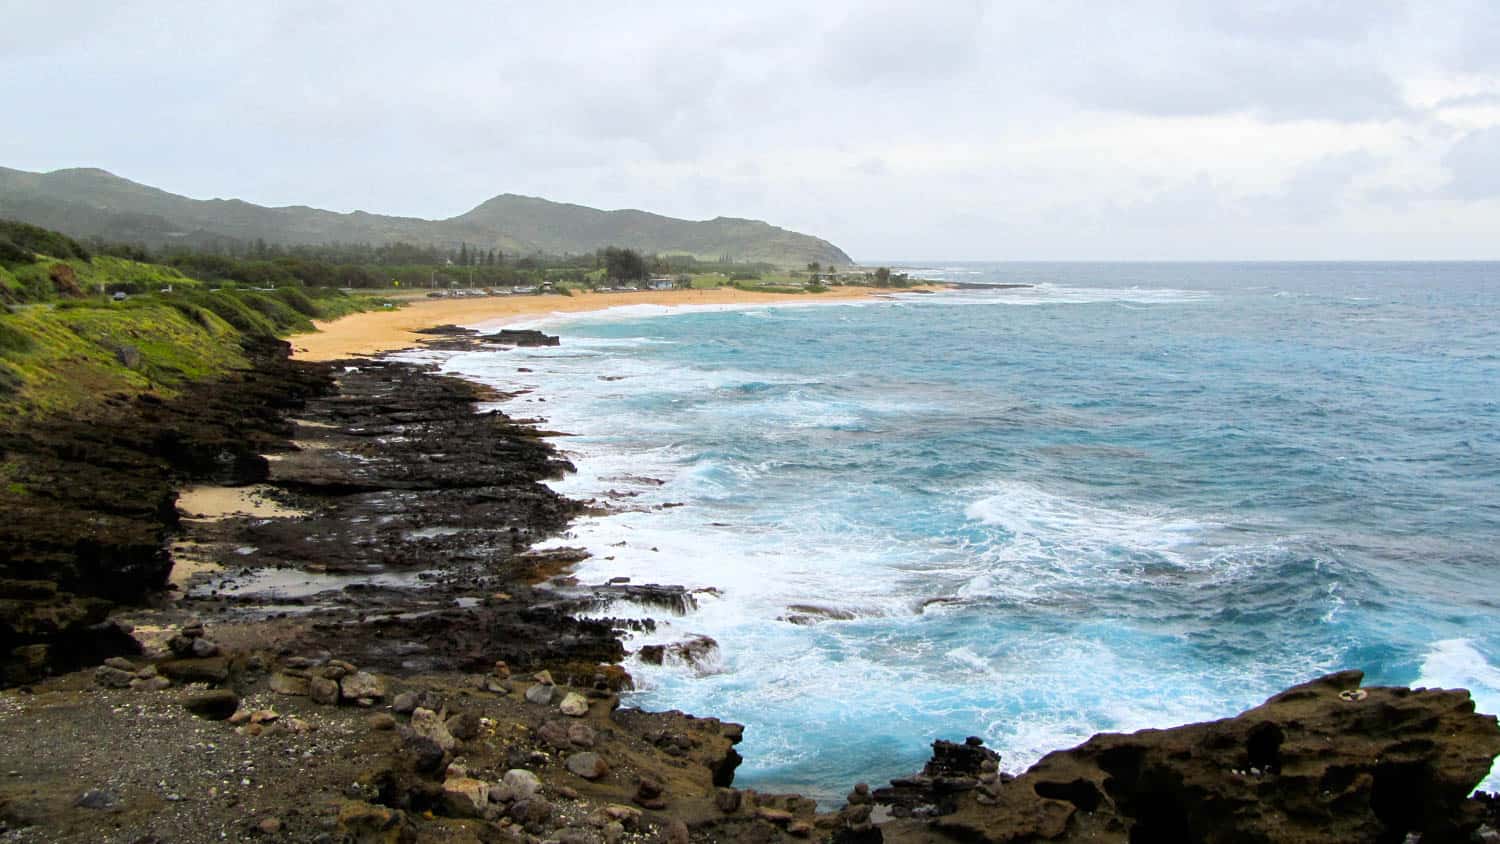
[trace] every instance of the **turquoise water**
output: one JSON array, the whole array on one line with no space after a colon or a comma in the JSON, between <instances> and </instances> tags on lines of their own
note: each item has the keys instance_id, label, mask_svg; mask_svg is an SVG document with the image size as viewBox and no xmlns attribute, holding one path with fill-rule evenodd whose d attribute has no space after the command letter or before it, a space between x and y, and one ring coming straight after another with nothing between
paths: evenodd
<instances>
[{"instance_id":1,"label":"turquoise water","mask_svg":"<svg viewBox=\"0 0 1500 844\"><path fill-rule=\"evenodd\" d=\"M633 644L711 635L720 647L706 662L629 666L642 685L632 703L720 716L748 724L740 784L833 797L858 779L881 780L920 768L932 738L983 735L1013 771L1101 730L1127 730L1232 715L1290 684L1341 668L1364 669L1370 682L1471 687L1483 711L1500 712L1500 264L1007 265L922 268L955 280L1038 284L1032 289L954 292L851 305L666 311L643 307L544 321L564 338L560 348L457 355L446 367L505 386L535 389L505 407L512 415L545 417L581 470L558 487L616 505L620 513L585 520L558 543L593 550L579 575L710 588L690 615L615 606L608 615L652 614L662 627Z\"/></svg>"}]
</instances>

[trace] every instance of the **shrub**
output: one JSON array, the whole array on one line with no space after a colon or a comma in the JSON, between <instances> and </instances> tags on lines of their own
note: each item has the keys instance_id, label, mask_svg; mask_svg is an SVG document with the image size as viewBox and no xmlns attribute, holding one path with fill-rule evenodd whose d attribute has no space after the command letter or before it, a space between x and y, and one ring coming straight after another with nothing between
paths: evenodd
<instances>
[{"instance_id":1,"label":"shrub","mask_svg":"<svg viewBox=\"0 0 1500 844\"><path fill-rule=\"evenodd\" d=\"M320 313L318 307L309 296L300 289L292 287L278 287L274 293L275 297L302 315L309 317L318 317Z\"/></svg>"},{"instance_id":2,"label":"shrub","mask_svg":"<svg viewBox=\"0 0 1500 844\"><path fill-rule=\"evenodd\" d=\"M0 237L11 241L15 246L32 253L38 253L60 259L68 259L73 258L86 261L92 259L89 251L75 240L58 232L16 221L0 220Z\"/></svg>"},{"instance_id":3,"label":"shrub","mask_svg":"<svg viewBox=\"0 0 1500 844\"><path fill-rule=\"evenodd\" d=\"M29 263L35 259L33 253L19 246L8 238L0 236L0 264L16 264Z\"/></svg>"},{"instance_id":4,"label":"shrub","mask_svg":"<svg viewBox=\"0 0 1500 844\"><path fill-rule=\"evenodd\" d=\"M221 291L204 294L191 300L217 315L234 328L243 333L250 334L270 335L275 333L275 329L270 322L250 308L236 296L228 292ZM174 301L186 304L181 298Z\"/></svg>"},{"instance_id":5,"label":"shrub","mask_svg":"<svg viewBox=\"0 0 1500 844\"><path fill-rule=\"evenodd\" d=\"M281 333L295 328L312 329L311 322L307 318L279 300L258 292L246 291L237 291L234 295L270 322L275 333Z\"/></svg>"},{"instance_id":6,"label":"shrub","mask_svg":"<svg viewBox=\"0 0 1500 844\"><path fill-rule=\"evenodd\" d=\"M199 306L179 298L174 297L166 299L166 304L179 312L197 325L206 329L212 327L212 321L207 312Z\"/></svg>"}]
</instances>

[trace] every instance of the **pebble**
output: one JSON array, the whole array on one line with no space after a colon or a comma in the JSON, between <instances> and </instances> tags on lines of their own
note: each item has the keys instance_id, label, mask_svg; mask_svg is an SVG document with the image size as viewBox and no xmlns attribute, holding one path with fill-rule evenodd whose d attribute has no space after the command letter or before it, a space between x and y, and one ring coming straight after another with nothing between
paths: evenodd
<instances>
[{"instance_id":1,"label":"pebble","mask_svg":"<svg viewBox=\"0 0 1500 844\"><path fill-rule=\"evenodd\" d=\"M366 722L370 729L378 731L386 731L395 729L396 725L396 720L390 713L377 713L369 717Z\"/></svg>"},{"instance_id":2,"label":"pebble","mask_svg":"<svg viewBox=\"0 0 1500 844\"><path fill-rule=\"evenodd\" d=\"M271 835L277 834L282 829L282 823L279 818L273 817L268 817L261 820L258 825L258 829L264 834Z\"/></svg>"}]
</instances>

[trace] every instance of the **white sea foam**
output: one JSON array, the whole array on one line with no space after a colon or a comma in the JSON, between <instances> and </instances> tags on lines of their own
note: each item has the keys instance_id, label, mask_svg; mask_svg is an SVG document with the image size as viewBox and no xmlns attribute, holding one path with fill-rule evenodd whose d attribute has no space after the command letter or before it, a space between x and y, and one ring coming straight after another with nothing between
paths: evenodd
<instances>
[{"instance_id":1,"label":"white sea foam","mask_svg":"<svg viewBox=\"0 0 1500 844\"><path fill-rule=\"evenodd\" d=\"M1467 689L1474 700L1477 711L1488 714L1500 714L1500 668L1489 661L1471 639L1455 638L1435 642L1425 656L1417 678L1412 685L1428 687ZM1479 785L1479 791L1500 792L1500 762L1491 769L1490 775Z\"/></svg>"},{"instance_id":2,"label":"white sea foam","mask_svg":"<svg viewBox=\"0 0 1500 844\"><path fill-rule=\"evenodd\" d=\"M1029 287L997 288L993 290L967 289L940 291L924 298L943 303L959 303L993 305L1019 305L1026 306L1068 304L1125 303L1148 305L1193 303L1211 301L1214 295L1204 291L1170 288L1101 288L1064 286L1041 283Z\"/></svg>"},{"instance_id":3,"label":"white sea foam","mask_svg":"<svg viewBox=\"0 0 1500 844\"><path fill-rule=\"evenodd\" d=\"M1202 534L1210 525L1201 521L1117 507L1104 506L1048 492L1029 484L1017 482L1002 482L995 485L996 491L970 504L965 511L969 518L1004 529L1018 543L1084 553L1100 553L1121 548L1148 551L1177 558L1179 551L1198 545Z\"/></svg>"}]
</instances>

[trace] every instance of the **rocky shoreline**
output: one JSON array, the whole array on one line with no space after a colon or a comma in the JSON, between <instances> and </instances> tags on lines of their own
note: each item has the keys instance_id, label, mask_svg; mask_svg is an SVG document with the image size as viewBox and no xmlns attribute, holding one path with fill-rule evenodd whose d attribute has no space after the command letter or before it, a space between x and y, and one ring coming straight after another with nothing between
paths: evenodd
<instances>
[{"instance_id":1,"label":"rocky shoreline","mask_svg":"<svg viewBox=\"0 0 1500 844\"><path fill-rule=\"evenodd\" d=\"M285 344L262 342L250 349L257 366L166 403L148 397L108 400L99 416L6 433L0 449L22 459L31 493L0 527L0 647L8 689L0 695L0 840L168 842L230 839L304 841L1284 841L1487 840L1500 825L1494 802L1467 797L1500 749L1500 729L1461 692L1362 688L1354 671L1299 686L1234 719L1125 736L1104 735L1047 757L1020 777L999 773L999 756L976 740L937 743L926 769L883 788L856 787L841 810L821 813L811 799L733 788L742 727L712 718L622 708L624 633L650 620L596 617L620 601L684 608L693 598L679 587L632 583L580 584L566 575L579 552L528 550L585 510L541 483L571 469L532 426L483 407L504 396L418 365L377 359L313 365L288 359ZM175 500L184 484L227 484L273 503L276 514L179 514ZM557 342L531 331L484 338L450 327L429 332L437 349Z\"/></svg>"}]
</instances>

